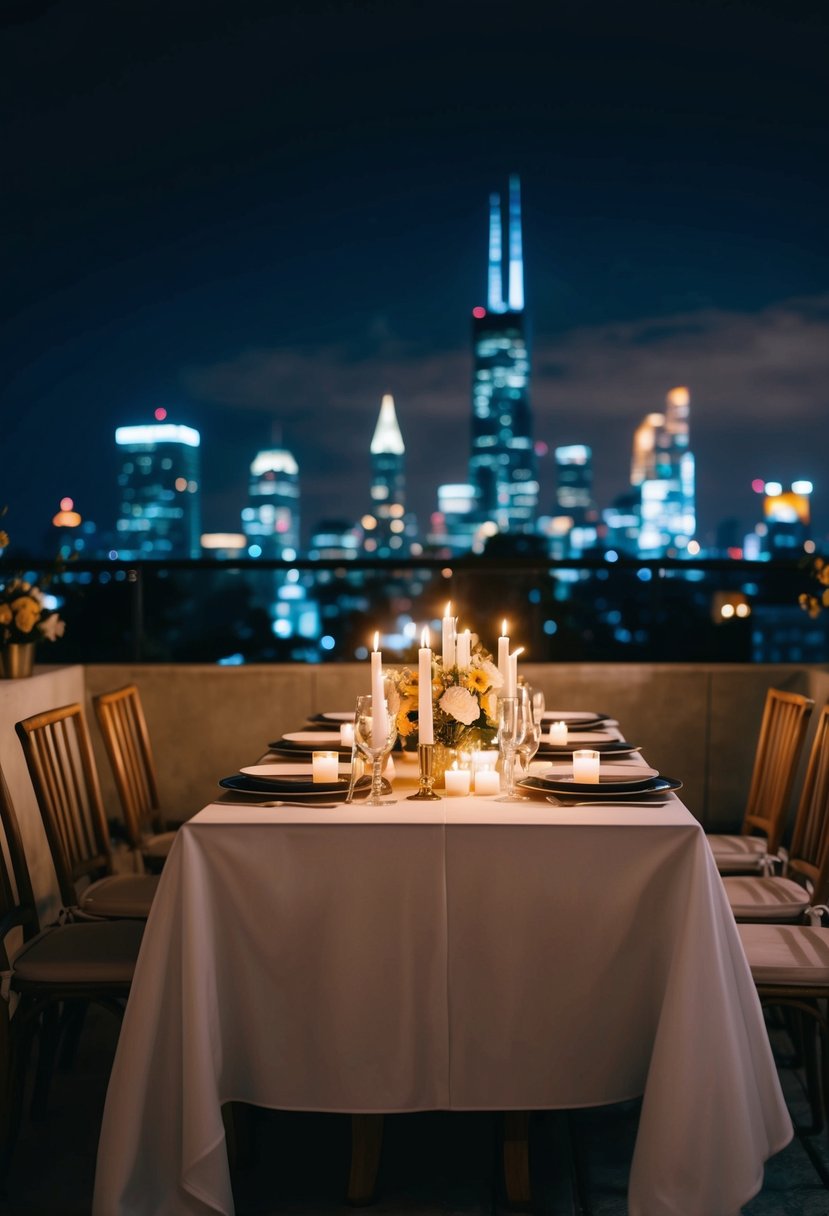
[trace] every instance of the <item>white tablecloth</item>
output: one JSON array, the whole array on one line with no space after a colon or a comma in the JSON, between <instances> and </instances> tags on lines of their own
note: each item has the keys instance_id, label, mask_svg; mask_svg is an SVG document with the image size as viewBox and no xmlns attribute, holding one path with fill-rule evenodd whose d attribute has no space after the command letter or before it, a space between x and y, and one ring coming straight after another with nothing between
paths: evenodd
<instances>
[{"instance_id":1,"label":"white tablecloth","mask_svg":"<svg viewBox=\"0 0 829 1216\"><path fill-rule=\"evenodd\" d=\"M644 1094L629 1188L630 1216L733 1216L761 1186L764 1161L792 1136L756 995L724 893L701 828L678 800L664 809L554 808L544 802L516 805L471 798L330 810L209 806L179 831L152 908L109 1087L99 1154L94 1211L97 1216L233 1212L220 1106L231 1099L282 1109L357 1112L535 1109L598 1105Z\"/></svg>"}]
</instances>

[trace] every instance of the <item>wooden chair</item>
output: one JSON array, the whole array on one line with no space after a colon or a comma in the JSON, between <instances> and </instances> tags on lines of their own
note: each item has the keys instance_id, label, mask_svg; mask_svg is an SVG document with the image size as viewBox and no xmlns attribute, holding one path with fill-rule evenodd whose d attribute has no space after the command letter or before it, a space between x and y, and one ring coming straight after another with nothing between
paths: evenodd
<instances>
[{"instance_id":1,"label":"wooden chair","mask_svg":"<svg viewBox=\"0 0 829 1216\"><path fill-rule=\"evenodd\" d=\"M93 697L94 708L114 777L130 845L142 856L147 869L157 871L161 869L175 838L175 831L167 831L161 812L155 765L149 735L137 685L130 685Z\"/></svg>"},{"instance_id":2,"label":"wooden chair","mask_svg":"<svg viewBox=\"0 0 829 1216\"><path fill-rule=\"evenodd\" d=\"M811 908L816 915L818 906L829 904L829 704L820 713L799 803L784 876L726 876L723 881L732 909L738 921L802 922Z\"/></svg>"},{"instance_id":3,"label":"wooden chair","mask_svg":"<svg viewBox=\"0 0 829 1216\"><path fill-rule=\"evenodd\" d=\"M108 830L92 748L82 707L76 703L32 716L15 724L31 777L57 875L61 898L66 908L102 918L146 918L159 879L155 876L140 874L115 874Z\"/></svg>"},{"instance_id":4,"label":"wooden chair","mask_svg":"<svg viewBox=\"0 0 829 1216\"><path fill-rule=\"evenodd\" d=\"M777 857L784 833L791 795L808 723L815 702L801 695L770 689L767 693L756 750L752 776L740 835L709 834L707 838L720 872L725 874L765 872L770 860Z\"/></svg>"},{"instance_id":5,"label":"wooden chair","mask_svg":"<svg viewBox=\"0 0 829 1216\"><path fill-rule=\"evenodd\" d=\"M6 1174L21 1121L26 1068L35 1034L41 1031L33 1106L43 1108L58 1044L58 1007L84 1007L91 1002L102 1003L120 1014L130 986L144 928L142 921L124 920L58 924L41 929L17 820L4 779L0 771L0 817L9 860L8 865L0 842L0 967L6 974L9 989L19 997L13 1016L9 1017L9 1001L0 1000L0 1075L3 1084L0 1117L0 1179ZM16 928L19 941L16 951L7 951L7 936Z\"/></svg>"},{"instance_id":6,"label":"wooden chair","mask_svg":"<svg viewBox=\"0 0 829 1216\"><path fill-rule=\"evenodd\" d=\"M815 926L762 924L739 924L738 929L761 1003L765 1007L779 1007L787 1012L800 1030L813 1120L810 1132L818 1132L826 1122L829 1098L829 1021L826 1016L829 997L829 929Z\"/></svg>"}]
</instances>

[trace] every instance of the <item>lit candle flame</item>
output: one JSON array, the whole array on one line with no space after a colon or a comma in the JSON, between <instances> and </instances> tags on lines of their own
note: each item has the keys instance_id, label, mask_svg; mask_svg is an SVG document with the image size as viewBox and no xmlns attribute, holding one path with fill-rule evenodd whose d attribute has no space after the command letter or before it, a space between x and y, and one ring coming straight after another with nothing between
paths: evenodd
<instances>
[{"instance_id":1,"label":"lit candle flame","mask_svg":"<svg viewBox=\"0 0 829 1216\"><path fill-rule=\"evenodd\" d=\"M422 630L421 639L421 648L430 648L430 635L428 626Z\"/></svg>"},{"instance_id":2,"label":"lit candle flame","mask_svg":"<svg viewBox=\"0 0 829 1216\"><path fill-rule=\"evenodd\" d=\"M502 622L502 627L501 636L507 636L507 621L505 618Z\"/></svg>"},{"instance_id":3,"label":"lit candle flame","mask_svg":"<svg viewBox=\"0 0 829 1216\"><path fill-rule=\"evenodd\" d=\"M450 600L446 606L445 614L444 614L446 618L451 618L451 610L452 606Z\"/></svg>"},{"instance_id":4,"label":"lit candle flame","mask_svg":"<svg viewBox=\"0 0 829 1216\"><path fill-rule=\"evenodd\" d=\"M373 642L373 650L378 652L379 648L379 632L375 632Z\"/></svg>"}]
</instances>

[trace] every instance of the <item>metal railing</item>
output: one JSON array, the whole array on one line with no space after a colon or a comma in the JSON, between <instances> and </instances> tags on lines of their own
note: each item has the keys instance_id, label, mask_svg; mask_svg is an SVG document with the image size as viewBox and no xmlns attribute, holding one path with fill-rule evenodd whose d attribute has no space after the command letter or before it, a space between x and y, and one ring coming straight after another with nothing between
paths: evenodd
<instances>
[{"instance_id":1,"label":"metal railing","mask_svg":"<svg viewBox=\"0 0 829 1216\"><path fill-rule=\"evenodd\" d=\"M66 634L48 653L55 662L192 662L349 661L363 657L374 629L384 637L384 649L404 660L414 655L422 626L437 621L449 600L461 624L476 630L491 649L505 617L511 634L532 661L618 661L829 662L829 612L812 620L798 605L799 595L816 587L802 561L783 561L588 559L547 561L534 556L457 558L296 560L291 562L246 559L149 562L73 561L50 584L67 624ZM26 572L37 579L54 569L49 562L25 562ZM21 567L0 561L0 582Z\"/></svg>"}]
</instances>

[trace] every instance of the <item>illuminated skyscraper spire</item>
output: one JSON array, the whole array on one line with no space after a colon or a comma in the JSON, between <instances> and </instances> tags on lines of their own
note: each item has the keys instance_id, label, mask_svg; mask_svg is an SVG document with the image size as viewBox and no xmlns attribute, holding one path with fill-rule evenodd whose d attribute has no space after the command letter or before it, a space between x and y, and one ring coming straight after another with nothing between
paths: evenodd
<instances>
[{"instance_id":1,"label":"illuminated skyscraper spire","mask_svg":"<svg viewBox=\"0 0 829 1216\"><path fill-rule=\"evenodd\" d=\"M520 189L520 181L518 175L512 175L509 180L509 311L520 312L524 307L523 259L522 244Z\"/></svg>"},{"instance_id":2,"label":"illuminated skyscraper spire","mask_svg":"<svg viewBox=\"0 0 829 1216\"><path fill-rule=\"evenodd\" d=\"M372 475L371 494L372 505L370 514L364 518L364 527L368 519L374 522L368 524L364 545L366 551L383 557L401 549L405 538L414 529L414 520L405 513L405 473L404 468L405 448L395 409L394 400L391 394L384 394L380 411L370 447Z\"/></svg>"},{"instance_id":3,"label":"illuminated skyscraper spire","mask_svg":"<svg viewBox=\"0 0 829 1216\"><path fill-rule=\"evenodd\" d=\"M500 199L498 194L492 193L490 198L489 258L488 277L488 307L491 312L502 313L507 309L503 301L502 260L502 233Z\"/></svg>"},{"instance_id":4,"label":"illuminated skyscraper spire","mask_svg":"<svg viewBox=\"0 0 829 1216\"><path fill-rule=\"evenodd\" d=\"M383 453L402 455L405 450L403 441L396 414L393 396L386 393L382 398L380 412L371 444L371 453L375 455Z\"/></svg>"}]
</instances>

